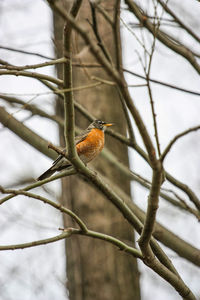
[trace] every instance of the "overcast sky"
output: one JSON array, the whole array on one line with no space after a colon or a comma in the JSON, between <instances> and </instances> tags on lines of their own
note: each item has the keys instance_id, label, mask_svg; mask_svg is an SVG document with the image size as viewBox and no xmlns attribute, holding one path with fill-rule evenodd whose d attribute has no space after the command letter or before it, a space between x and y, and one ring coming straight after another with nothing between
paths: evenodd
<instances>
[{"instance_id":1,"label":"overcast sky","mask_svg":"<svg viewBox=\"0 0 200 300\"><path fill-rule=\"evenodd\" d=\"M63 242L58 242L53 244L20 251L2 252L0 256L1 271L0 276L0 283L1 289L0 300L33 299L36 295L38 300L47 299L54 299L65 300L66 296L64 286L66 281ZM7 46L34 52L49 56L54 57L52 42L53 34L52 17L50 9L43 0L8 0L0 2L0 46ZM30 241L49 237L57 234L57 230L62 224L61 214L46 206L35 201L21 197L14 199L0 207L1 245ZM178 133L189 128L200 124L199 114L200 108L199 97L184 93L161 86L152 84L161 147L162 151L172 138ZM51 164L50 160L21 140L15 135L0 125L0 170L0 184L5 186L26 177L31 177L35 178ZM166 170L190 186L199 196L200 192L199 170L200 166L200 132L195 132L183 138L175 144L165 162ZM151 73L152 78L163 81L188 89L200 92L199 76L189 63L156 41L156 51L153 61ZM0 93L16 94L23 99L34 104L38 104L48 112L53 114L53 95L33 96L48 91L41 84L34 80L28 78L0 76ZM158 220L167 227L196 247L200 245L199 226L195 218L170 206L161 199L158 214ZM140 263L141 270L145 270L141 275L143 300L149 300L149 291L150 285L152 298L167 300L174 300L179 299L178 295L171 287L145 266ZM56 126L52 122L36 117L27 120L29 113L9 107L0 99L0 105L5 105L15 118L25 120L25 124L46 139L54 143L58 143L58 135ZM128 69L143 75L143 71L135 50L143 54L140 46L129 30L122 25L124 67ZM181 259L173 252L166 249L184 280L196 295L200 295L199 286L200 271L192 265ZM184 4L184 9L181 13L184 17L184 21L195 30L199 32L196 28L200 28L200 9L198 1L176 1L170 2L174 10L180 12L179 6ZM148 95L145 88L130 88L131 94L147 125L153 138L153 124ZM43 62L46 60L36 56L26 55L0 49L0 58L16 65L23 65ZM151 171L139 157L131 149L130 153L132 170L150 179ZM200 48L194 40L189 40L187 35L173 27L169 29L162 27L178 38L200 53ZM140 188L137 184L133 184L133 194L138 205L145 209L148 192ZM52 193L52 199L59 195L60 187L58 183L51 183L46 186ZM137 21L125 9L122 13L122 20L126 23ZM126 74L127 81L130 85L144 82L134 77ZM36 71L53 75L55 69L51 67ZM148 49L151 41L143 30L145 40ZM135 32L140 39L142 33L138 28ZM46 265L47 257L50 262Z\"/></svg>"}]
</instances>

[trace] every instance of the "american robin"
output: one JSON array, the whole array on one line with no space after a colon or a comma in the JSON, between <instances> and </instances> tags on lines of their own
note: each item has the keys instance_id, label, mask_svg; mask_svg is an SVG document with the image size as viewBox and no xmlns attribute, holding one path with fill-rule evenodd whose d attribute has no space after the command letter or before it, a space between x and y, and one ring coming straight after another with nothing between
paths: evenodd
<instances>
[{"instance_id":1,"label":"american robin","mask_svg":"<svg viewBox=\"0 0 200 300\"><path fill-rule=\"evenodd\" d=\"M102 150L104 146L104 132L107 126L112 126L113 124L98 120L95 120L90 124L86 130L82 132L82 134L76 137L75 136L76 149L79 156L82 161L86 164L95 158ZM37 180L41 180L45 179L49 177L57 171L60 171L64 169L68 168L72 166L70 162L64 157L60 154L57 159L54 161L52 166L40 176Z\"/></svg>"}]
</instances>

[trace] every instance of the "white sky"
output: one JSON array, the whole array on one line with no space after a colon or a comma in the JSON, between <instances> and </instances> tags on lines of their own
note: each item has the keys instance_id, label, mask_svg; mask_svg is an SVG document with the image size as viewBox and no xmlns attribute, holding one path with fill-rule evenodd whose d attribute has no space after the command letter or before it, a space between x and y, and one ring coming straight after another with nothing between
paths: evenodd
<instances>
[{"instance_id":1,"label":"white sky","mask_svg":"<svg viewBox=\"0 0 200 300\"><path fill-rule=\"evenodd\" d=\"M64 286L65 282L64 249L62 241L49 245L20 251L6 252L0 252L0 285L3 286L0 300L7 299L33 299L37 294L37 299L66 299ZM54 56L52 45L52 26L51 13L45 1L37 0L33 1L7 0L0 3L1 16L0 21L0 44L6 46L37 52L49 56ZM61 215L45 205L32 200L21 198L16 198L0 207L0 221L1 233L0 244L7 244L24 242L49 237L57 234L57 229L62 223ZM199 118L200 104L199 97L152 84L159 131L159 135L162 151L176 134L186 129L200 124ZM32 148L9 131L0 127L0 169L0 185L6 185L26 176L36 177L49 166L50 160L40 153ZM198 195L200 194L199 175L200 131L185 137L175 144L167 158L165 164L166 170L190 186ZM185 60L157 42L156 47L156 53L153 61L151 77L155 79L167 82L188 89L200 91L199 78L197 73ZM200 245L199 225L195 218L170 206L161 199L158 215L158 220L167 227L196 247ZM149 294L150 286L152 298L167 300L175 300L180 298L169 285L140 263L140 268L144 271L141 276L143 300L149 300ZM27 78L0 76L0 93L18 93L22 94L48 91L35 80ZM124 65L127 69L143 74L141 66L137 59L136 50L141 52L141 48L128 30L122 28L123 40ZM196 295L200 296L199 281L200 271L192 265L181 259L177 255L166 249L184 280ZM137 107L143 116L145 123L153 136L153 126L148 95L144 88L134 88L130 90ZM35 117L24 123L51 142L58 143L58 136L56 126L51 122ZM178 13L180 5L184 5L185 14L184 21L194 29L200 26L200 10L198 1L175 1L171 2ZM17 65L24 65L42 62L45 60L38 57L25 55L0 49L0 58ZM135 153L130 149L133 170L150 178L152 172ZM200 54L200 48L194 40L189 40L185 34L172 27L169 31ZM52 107L53 97L48 96L36 97L31 103L38 104L48 112L53 113ZM146 201L148 193L135 184L133 188L135 200L141 207L146 208ZM24 119L30 114L9 108L16 118ZM59 194L59 183L48 184L48 188L57 195ZM135 21L131 15L124 11L121 16L126 23ZM138 79L129 75L125 75L129 84L142 83ZM54 68L48 68L36 71L54 75ZM22 96L26 101L30 101L34 96ZM149 38L144 34L147 47L149 47ZM141 32L137 29L136 34L141 38ZM47 283L40 287L40 280ZM0 105L5 105L4 101L0 100ZM47 258L51 263L47 264Z\"/></svg>"}]
</instances>

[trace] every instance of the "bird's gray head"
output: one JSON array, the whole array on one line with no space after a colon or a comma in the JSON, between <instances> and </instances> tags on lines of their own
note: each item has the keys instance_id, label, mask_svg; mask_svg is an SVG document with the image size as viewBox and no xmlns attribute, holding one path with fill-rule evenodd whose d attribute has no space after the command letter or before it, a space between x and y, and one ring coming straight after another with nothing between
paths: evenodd
<instances>
[{"instance_id":1,"label":"bird's gray head","mask_svg":"<svg viewBox=\"0 0 200 300\"><path fill-rule=\"evenodd\" d=\"M112 126L114 124L103 122L105 121L98 120L93 121L89 126L89 129L93 129L94 128L99 129L103 131L107 128L106 127Z\"/></svg>"}]
</instances>

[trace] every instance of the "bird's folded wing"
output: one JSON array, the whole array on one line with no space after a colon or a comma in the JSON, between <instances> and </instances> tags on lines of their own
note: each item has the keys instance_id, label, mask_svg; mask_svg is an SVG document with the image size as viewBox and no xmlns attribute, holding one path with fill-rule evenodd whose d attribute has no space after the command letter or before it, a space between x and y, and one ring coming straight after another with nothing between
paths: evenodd
<instances>
[{"instance_id":1,"label":"bird's folded wing","mask_svg":"<svg viewBox=\"0 0 200 300\"><path fill-rule=\"evenodd\" d=\"M85 140L87 136L90 131L89 129L88 131L88 128L82 132L81 133L81 134L75 137L75 143L76 145Z\"/></svg>"}]
</instances>

